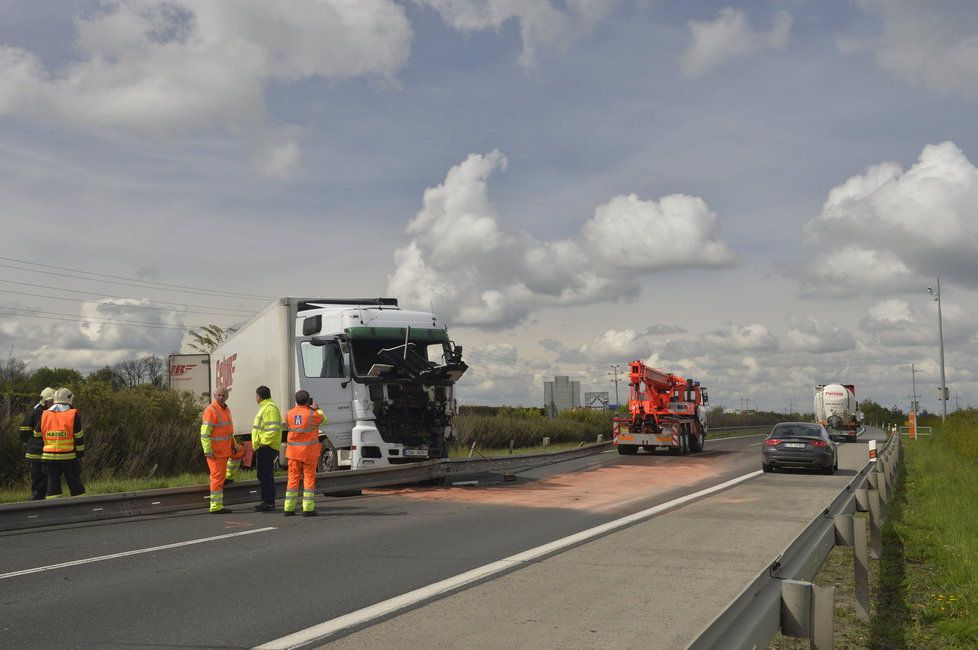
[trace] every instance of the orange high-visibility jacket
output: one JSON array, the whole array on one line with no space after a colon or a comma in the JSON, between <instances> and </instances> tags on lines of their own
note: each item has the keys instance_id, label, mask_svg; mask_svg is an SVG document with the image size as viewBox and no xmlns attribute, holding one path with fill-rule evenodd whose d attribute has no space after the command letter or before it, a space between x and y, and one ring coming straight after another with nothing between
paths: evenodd
<instances>
[{"instance_id":1,"label":"orange high-visibility jacket","mask_svg":"<svg viewBox=\"0 0 978 650\"><path fill-rule=\"evenodd\" d=\"M42 460L49 461L71 460L75 459L84 452L84 442L82 430L75 431L77 409L70 409L62 411L42 411L40 429L43 442Z\"/></svg>"},{"instance_id":2,"label":"orange high-visibility jacket","mask_svg":"<svg viewBox=\"0 0 978 650\"><path fill-rule=\"evenodd\" d=\"M216 458L226 458L232 456L232 441L234 429L229 408L220 406L215 400L204 409L200 434L202 447L205 454L211 454Z\"/></svg>"},{"instance_id":3,"label":"orange high-visibility jacket","mask_svg":"<svg viewBox=\"0 0 978 650\"><path fill-rule=\"evenodd\" d=\"M296 406L289 410L286 417L288 428L286 458L291 459L314 462L318 460L321 450L321 444L318 439L318 428L326 419L321 409L315 410L308 406Z\"/></svg>"}]
</instances>

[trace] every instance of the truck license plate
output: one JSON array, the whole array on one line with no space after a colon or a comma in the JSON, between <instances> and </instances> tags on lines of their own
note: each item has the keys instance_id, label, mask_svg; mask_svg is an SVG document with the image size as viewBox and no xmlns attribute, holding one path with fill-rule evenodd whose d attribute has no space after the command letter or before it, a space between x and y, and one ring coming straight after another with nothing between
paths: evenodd
<instances>
[{"instance_id":1,"label":"truck license plate","mask_svg":"<svg viewBox=\"0 0 978 650\"><path fill-rule=\"evenodd\" d=\"M415 449L411 449L405 448L402 453L404 457L422 457L427 458L429 455L429 450L426 448Z\"/></svg>"}]
</instances>

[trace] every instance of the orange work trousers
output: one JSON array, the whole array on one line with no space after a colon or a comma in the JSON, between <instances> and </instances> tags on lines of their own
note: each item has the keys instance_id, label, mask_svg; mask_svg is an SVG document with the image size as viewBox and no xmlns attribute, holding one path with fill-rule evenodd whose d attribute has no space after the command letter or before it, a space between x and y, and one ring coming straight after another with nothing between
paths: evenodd
<instances>
[{"instance_id":1,"label":"orange work trousers","mask_svg":"<svg viewBox=\"0 0 978 650\"><path fill-rule=\"evenodd\" d=\"M229 457L206 457L209 469L210 479L210 512L222 510L224 506L223 493L226 472L229 460ZM238 451L232 452L231 459L240 461L244 454L244 449L242 446Z\"/></svg>"},{"instance_id":2,"label":"orange work trousers","mask_svg":"<svg viewBox=\"0 0 978 650\"><path fill-rule=\"evenodd\" d=\"M316 460L308 460L288 459L288 479L283 511L290 512L295 512L298 502L298 492L300 476L303 480L302 511L306 512L315 511L315 502Z\"/></svg>"}]
</instances>

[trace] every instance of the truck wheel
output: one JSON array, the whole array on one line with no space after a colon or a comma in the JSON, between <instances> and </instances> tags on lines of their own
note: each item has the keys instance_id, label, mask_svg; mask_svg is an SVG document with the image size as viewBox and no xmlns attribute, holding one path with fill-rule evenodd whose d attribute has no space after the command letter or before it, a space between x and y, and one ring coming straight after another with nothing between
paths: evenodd
<instances>
[{"instance_id":1,"label":"truck wheel","mask_svg":"<svg viewBox=\"0 0 978 650\"><path fill-rule=\"evenodd\" d=\"M687 433L683 433L680 437L680 455L685 456L689 454L690 452L689 437Z\"/></svg>"},{"instance_id":2,"label":"truck wheel","mask_svg":"<svg viewBox=\"0 0 978 650\"><path fill-rule=\"evenodd\" d=\"M619 455L632 455L636 454L638 450L638 446L634 445L618 445L617 450Z\"/></svg>"},{"instance_id":3,"label":"truck wheel","mask_svg":"<svg viewBox=\"0 0 978 650\"><path fill-rule=\"evenodd\" d=\"M329 472L336 471L337 467L337 453L328 443L324 443L318 466L316 471L323 472Z\"/></svg>"}]
</instances>

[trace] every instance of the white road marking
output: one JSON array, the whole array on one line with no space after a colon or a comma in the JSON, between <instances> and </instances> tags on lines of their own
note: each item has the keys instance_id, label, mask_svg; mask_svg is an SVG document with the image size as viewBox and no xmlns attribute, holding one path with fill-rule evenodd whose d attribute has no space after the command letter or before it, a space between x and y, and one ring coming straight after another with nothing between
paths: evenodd
<instances>
[{"instance_id":1,"label":"white road marking","mask_svg":"<svg viewBox=\"0 0 978 650\"><path fill-rule=\"evenodd\" d=\"M220 540L234 537L275 530L277 527L266 527L257 529L174 543L148 548L132 550L113 554L78 560L46 566L0 574L0 580L20 576L43 572L80 565L135 555L170 549L185 546Z\"/></svg>"},{"instance_id":2,"label":"white road marking","mask_svg":"<svg viewBox=\"0 0 978 650\"><path fill-rule=\"evenodd\" d=\"M746 446L760 446L764 444L765 443L762 442L758 443L753 443Z\"/></svg>"},{"instance_id":3,"label":"white road marking","mask_svg":"<svg viewBox=\"0 0 978 650\"><path fill-rule=\"evenodd\" d=\"M362 625L475 582L534 561L543 557L651 517L678 506L733 486L762 474L759 470L673 500L537 547L361 609L258 646L256 650L282 650L295 648L322 641L342 631Z\"/></svg>"}]
</instances>

